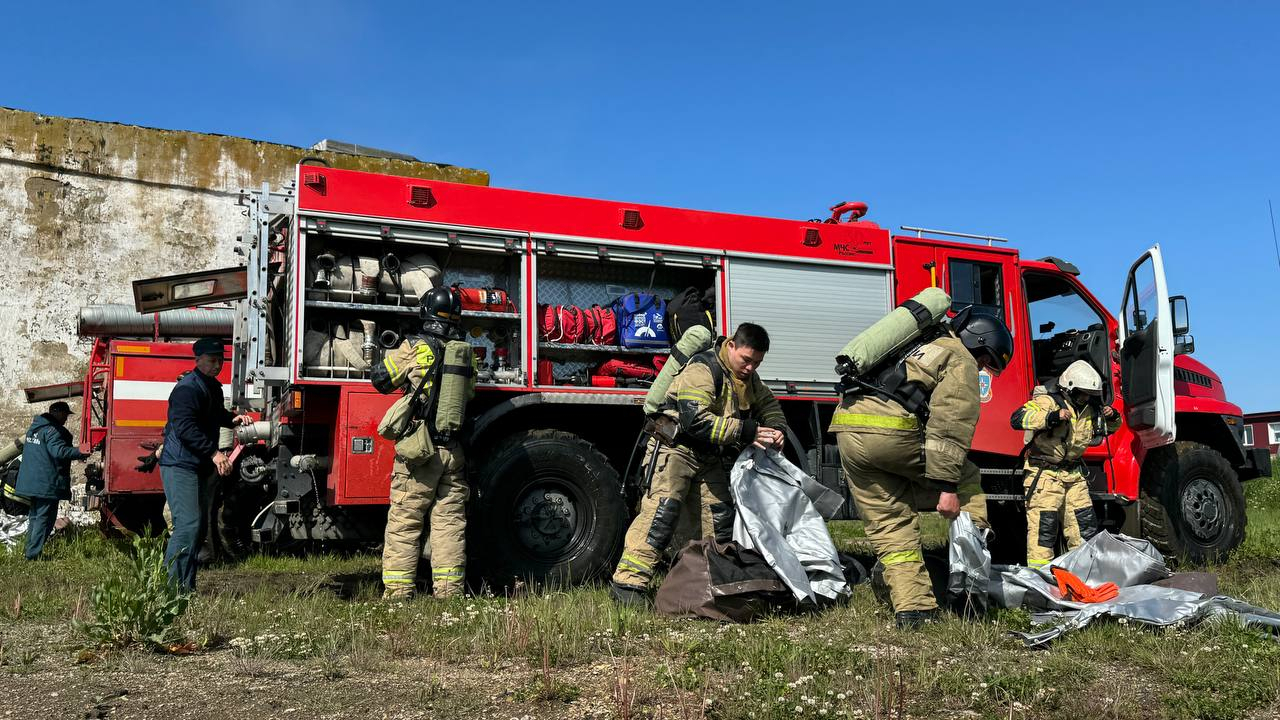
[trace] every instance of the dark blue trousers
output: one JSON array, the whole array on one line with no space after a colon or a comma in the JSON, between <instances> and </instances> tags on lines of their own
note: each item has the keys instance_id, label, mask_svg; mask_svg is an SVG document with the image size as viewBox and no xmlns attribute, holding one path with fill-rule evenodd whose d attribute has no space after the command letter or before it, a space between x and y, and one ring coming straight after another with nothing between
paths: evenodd
<instances>
[{"instance_id":1,"label":"dark blue trousers","mask_svg":"<svg viewBox=\"0 0 1280 720\"><path fill-rule=\"evenodd\" d=\"M25 555L26 559L34 561L41 553L46 541L53 531L58 509L59 500L55 498L29 498L30 502L29 523L26 536Z\"/></svg>"},{"instance_id":2,"label":"dark blue trousers","mask_svg":"<svg viewBox=\"0 0 1280 720\"><path fill-rule=\"evenodd\" d=\"M165 551L165 561L170 581L189 591L195 591L199 549L207 531L208 513L212 496L213 481L217 474L211 472L202 478L196 471L174 466L161 466L162 483L173 521L173 528Z\"/></svg>"}]
</instances>

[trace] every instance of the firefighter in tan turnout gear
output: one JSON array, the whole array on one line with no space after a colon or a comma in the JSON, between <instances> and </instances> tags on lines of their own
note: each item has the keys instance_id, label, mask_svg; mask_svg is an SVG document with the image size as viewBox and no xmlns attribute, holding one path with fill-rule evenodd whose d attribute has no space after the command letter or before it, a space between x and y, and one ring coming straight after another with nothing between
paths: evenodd
<instances>
[{"instance_id":1,"label":"firefighter in tan turnout gear","mask_svg":"<svg viewBox=\"0 0 1280 720\"><path fill-rule=\"evenodd\" d=\"M724 542L731 538L734 512L727 471L742 448L752 443L769 448L782 448L786 426L781 406L755 372L770 347L767 332L758 325L743 322L730 339L720 339L714 347L691 357L672 383L661 408L662 416L675 432L673 442L651 445L652 477L638 513L626 533L624 550L613 577L610 594L622 605L648 605L647 588L659 558L670 545L683 512L697 526L693 537L713 537Z\"/></svg>"},{"instance_id":2,"label":"firefighter in tan turnout gear","mask_svg":"<svg viewBox=\"0 0 1280 720\"><path fill-rule=\"evenodd\" d=\"M1065 536L1068 549L1075 548L1098 533L1098 522L1090 497L1082 460L1083 454L1096 438L1116 432L1122 420L1113 407L1101 405L1102 380L1098 372L1085 360L1077 360L1064 371L1055 386L1038 386L1030 400L1011 415L1012 428L1027 431L1028 441L1024 480L1027 514L1027 563L1033 567L1042 567L1052 561L1060 530Z\"/></svg>"},{"instance_id":3,"label":"firefighter in tan turnout gear","mask_svg":"<svg viewBox=\"0 0 1280 720\"><path fill-rule=\"evenodd\" d=\"M979 364L995 375L1005 368L1013 355L1013 340L1007 328L997 318L964 309L949 324L939 323L911 347L884 362L867 387L842 384L843 397L829 428L836 435L844 471L868 537L878 554L899 627L916 627L935 618L938 607L923 560L917 508L934 507L945 517L953 520L962 510L969 512L978 528L990 528L978 469L967 457L979 415Z\"/></svg>"},{"instance_id":4,"label":"firefighter in tan turnout gear","mask_svg":"<svg viewBox=\"0 0 1280 720\"><path fill-rule=\"evenodd\" d=\"M383 555L384 598L405 600L415 595L418 565L423 553L424 522L429 528L430 554L433 592L438 598L462 594L465 568L465 506L469 493L464 471L465 458L458 436L465 414L465 406L474 394L476 375L474 355L468 342L460 340L461 300L455 290L435 288L423 294L420 304L424 335L410 336L372 368L373 387L383 394L403 390L405 429L392 435L404 437L396 443ZM399 409L394 404L383 424Z\"/></svg>"}]
</instances>

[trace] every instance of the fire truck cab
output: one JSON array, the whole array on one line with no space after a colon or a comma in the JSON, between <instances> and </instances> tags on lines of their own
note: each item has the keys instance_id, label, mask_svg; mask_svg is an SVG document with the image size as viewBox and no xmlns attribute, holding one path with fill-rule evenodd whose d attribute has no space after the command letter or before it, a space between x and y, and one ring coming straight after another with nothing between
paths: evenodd
<instances>
[{"instance_id":1,"label":"fire truck cab","mask_svg":"<svg viewBox=\"0 0 1280 720\"><path fill-rule=\"evenodd\" d=\"M311 540L377 540L384 521L393 449L374 429L394 398L373 391L369 366L417 326L417 294L433 285L504 289L509 305L464 311L464 329L483 365L467 434L473 567L498 583L514 578L586 580L611 568L638 491L642 388L591 386L592 370L611 357L648 361L668 348L629 348L550 338L538 329L541 307L606 305L631 292L670 297L690 286L714 296L717 331L727 333L744 320L765 326L773 344L759 374L781 400L790 426L788 454L811 474L847 495L834 443L825 430L835 406L833 357L847 340L924 287L938 284L952 295L955 309L973 304L1004 319L1018 342L1013 365L998 377L982 377L982 418L972 447L1012 561L1021 553L1021 434L1007 418L1040 385L1078 358L1090 361L1107 381L1106 398L1124 412L1125 427L1089 450L1090 487L1106 527L1142 534L1193 560L1209 560L1240 544L1246 519L1239 481L1269 470L1269 461L1241 447L1241 411L1226 401L1219 378L1191 357L1185 299L1168 297L1159 247L1148 250L1131 269L1119 323L1081 283L1073 266L1059 259L1023 260L1014 249L941 240L933 230L898 236L861 218L866 206L846 202L826 220L793 221L544 194L299 165L293 185L243 193L249 223L237 241L244 266L134 282L137 307L143 312L235 300L231 393L236 404L261 412L263 420L239 435L246 446L215 517L226 552Z\"/></svg>"}]
</instances>

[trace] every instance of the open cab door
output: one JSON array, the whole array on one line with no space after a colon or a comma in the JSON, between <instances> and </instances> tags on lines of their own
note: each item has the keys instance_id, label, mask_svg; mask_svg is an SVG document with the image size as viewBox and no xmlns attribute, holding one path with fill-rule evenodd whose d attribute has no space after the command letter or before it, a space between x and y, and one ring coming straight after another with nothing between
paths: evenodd
<instances>
[{"instance_id":1,"label":"open cab door","mask_svg":"<svg viewBox=\"0 0 1280 720\"><path fill-rule=\"evenodd\" d=\"M1158 243L1145 253L1132 265L1126 281L1118 333L1121 371L1121 383L1125 404L1126 422L1147 449L1170 444L1176 437L1174 382L1174 330L1169 297L1160 250Z\"/></svg>"}]
</instances>

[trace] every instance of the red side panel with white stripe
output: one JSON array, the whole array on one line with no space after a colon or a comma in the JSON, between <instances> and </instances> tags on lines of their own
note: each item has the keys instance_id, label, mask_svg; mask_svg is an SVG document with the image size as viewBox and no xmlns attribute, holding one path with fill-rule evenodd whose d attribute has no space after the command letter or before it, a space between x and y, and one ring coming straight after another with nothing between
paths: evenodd
<instances>
[{"instance_id":1,"label":"red side panel with white stripe","mask_svg":"<svg viewBox=\"0 0 1280 720\"><path fill-rule=\"evenodd\" d=\"M167 417L167 401L174 385L182 374L193 369L194 363L190 343L177 343L114 340L110 343L106 393L108 430L104 454L106 492L111 493L163 493L159 470L148 473L137 472L138 458L151 452L141 445L147 442L160 442ZM230 382L231 366L229 358L218 379L225 384Z\"/></svg>"}]
</instances>

